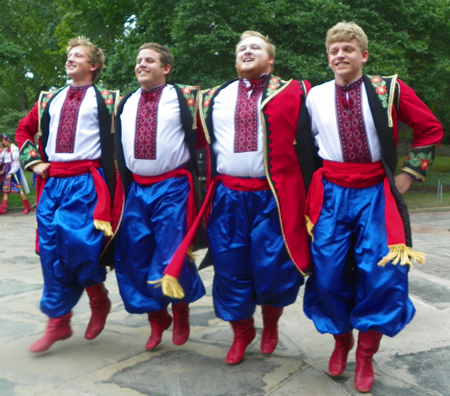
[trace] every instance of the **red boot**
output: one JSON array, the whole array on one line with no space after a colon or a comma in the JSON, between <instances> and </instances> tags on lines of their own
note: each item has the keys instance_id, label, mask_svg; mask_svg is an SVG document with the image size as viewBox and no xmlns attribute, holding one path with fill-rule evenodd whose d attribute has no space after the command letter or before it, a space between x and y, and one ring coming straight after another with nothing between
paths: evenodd
<instances>
[{"instance_id":1,"label":"red boot","mask_svg":"<svg viewBox=\"0 0 450 396\"><path fill-rule=\"evenodd\" d=\"M36 353L43 352L49 349L52 344L60 340L64 340L72 336L72 331L70 325L70 321L72 314L70 311L69 313L60 317L54 318L49 318L48 324L43 337L39 340L33 343L28 349L31 352Z\"/></svg>"},{"instance_id":2,"label":"red boot","mask_svg":"<svg viewBox=\"0 0 450 396\"><path fill-rule=\"evenodd\" d=\"M346 366L348 354L353 347L355 342L352 332L347 333L338 335L333 335L335 342L335 347L329 361L329 374L332 376L337 376L341 375L344 371Z\"/></svg>"},{"instance_id":3,"label":"red boot","mask_svg":"<svg viewBox=\"0 0 450 396\"><path fill-rule=\"evenodd\" d=\"M366 332L359 332L358 345L356 353L355 387L360 392L364 393L370 391L374 381L374 375L372 363L373 356L378 350L382 336L383 335L379 332L372 330Z\"/></svg>"},{"instance_id":4,"label":"red boot","mask_svg":"<svg viewBox=\"0 0 450 396\"><path fill-rule=\"evenodd\" d=\"M151 334L147 342L146 347L147 350L151 350L155 348L161 342L162 334L167 328L169 328L172 322L172 316L168 313L167 308L163 310L159 310L148 313L148 319L150 323L151 329Z\"/></svg>"},{"instance_id":5,"label":"red boot","mask_svg":"<svg viewBox=\"0 0 450 396\"><path fill-rule=\"evenodd\" d=\"M28 214L31 210L31 208L28 200L26 199L24 201L23 199L24 208L24 212L23 210L22 214Z\"/></svg>"},{"instance_id":6,"label":"red boot","mask_svg":"<svg viewBox=\"0 0 450 396\"><path fill-rule=\"evenodd\" d=\"M0 206L0 215L2 215L6 214L7 210L7 208L8 200L3 200L2 204Z\"/></svg>"},{"instance_id":7,"label":"red boot","mask_svg":"<svg viewBox=\"0 0 450 396\"><path fill-rule=\"evenodd\" d=\"M234 338L233 343L226 357L225 362L230 365L239 363L244 357L246 347L252 342L256 334L254 326L254 322L253 317L238 321L231 321L230 323L234 332Z\"/></svg>"},{"instance_id":8,"label":"red boot","mask_svg":"<svg viewBox=\"0 0 450 396\"><path fill-rule=\"evenodd\" d=\"M95 284L96 285L86 288L87 293L89 298L91 310L91 317L87 328L85 333L85 337L87 340L91 340L97 337L102 331L105 325L106 319L110 311L111 306L111 302L108 296L108 292L105 288L103 282Z\"/></svg>"},{"instance_id":9,"label":"red boot","mask_svg":"<svg viewBox=\"0 0 450 396\"><path fill-rule=\"evenodd\" d=\"M173 331L172 338L173 344L178 345L182 345L187 342L190 333L189 312L189 304L181 302L176 305L172 304L173 321Z\"/></svg>"},{"instance_id":10,"label":"red boot","mask_svg":"<svg viewBox=\"0 0 450 396\"><path fill-rule=\"evenodd\" d=\"M263 328L261 344L261 352L265 354L269 354L273 352L277 346L278 340L278 321L281 316L283 312L283 308L277 308L273 307L263 304L262 306Z\"/></svg>"}]
</instances>

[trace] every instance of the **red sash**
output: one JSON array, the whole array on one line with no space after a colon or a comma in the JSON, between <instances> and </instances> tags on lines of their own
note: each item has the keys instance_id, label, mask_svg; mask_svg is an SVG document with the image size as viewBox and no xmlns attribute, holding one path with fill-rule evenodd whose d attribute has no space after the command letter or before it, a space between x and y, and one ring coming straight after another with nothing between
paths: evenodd
<instances>
[{"instance_id":1,"label":"red sash","mask_svg":"<svg viewBox=\"0 0 450 396\"><path fill-rule=\"evenodd\" d=\"M195 191L193 184L192 176L190 172L184 168L179 168L181 169L176 169L157 176L142 176L132 173L132 177L134 181L142 185L146 185L150 186L162 181L166 180L170 178L174 178L187 177L190 186L190 190L187 201L187 229L189 229L194 221L196 214Z\"/></svg>"},{"instance_id":2,"label":"red sash","mask_svg":"<svg viewBox=\"0 0 450 396\"><path fill-rule=\"evenodd\" d=\"M383 182L384 193L385 197L385 220L387 236L387 243L390 251L388 255L381 260L378 265L383 266L392 260L394 265L400 261L401 266L407 264L412 266L410 258L416 259L419 263L424 263L424 254L417 252L406 246L404 227L395 199L392 194L390 186L381 162L369 163L343 163L324 160L323 167L315 172L309 189L305 211L305 219L308 232L314 243L313 230L314 226L317 222L320 214L323 202L323 178L337 185L349 188L355 188L359 189L373 186Z\"/></svg>"},{"instance_id":3,"label":"red sash","mask_svg":"<svg viewBox=\"0 0 450 396\"><path fill-rule=\"evenodd\" d=\"M240 191L260 191L269 189L270 187L266 179L250 178L242 178L234 177L222 174L213 178L209 187L203 204L197 216L188 231L185 237L177 249L170 262L164 272L164 276L161 280L151 283L162 283L163 293L169 297L178 298L183 298L184 293L176 280L181 272L182 266L189 249L193 243L195 236L201 221L204 216L206 221L206 215L211 205L216 187L218 182L222 182L227 188Z\"/></svg>"},{"instance_id":4,"label":"red sash","mask_svg":"<svg viewBox=\"0 0 450 396\"><path fill-rule=\"evenodd\" d=\"M87 173L91 173L98 198L96 206L93 213L94 224L96 228L103 231L106 236L113 236L111 225L111 200L106 182L97 170L101 165L100 160L80 160L82 161L59 162L51 161L49 172L50 177L63 178L81 175Z\"/></svg>"}]
</instances>

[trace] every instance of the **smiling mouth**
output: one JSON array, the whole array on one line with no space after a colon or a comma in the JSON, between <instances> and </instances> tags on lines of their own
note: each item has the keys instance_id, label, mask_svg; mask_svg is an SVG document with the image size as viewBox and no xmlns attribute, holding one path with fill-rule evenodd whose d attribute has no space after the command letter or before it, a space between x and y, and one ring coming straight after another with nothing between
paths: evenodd
<instances>
[{"instance_id":1,"label":"smiling mouth","mask_svg":"<svg viewBox=\"0 0 450 396\"><path fill-rule=\"evenodd\" d=\"M243 62L244 63L254 62L253 61L253 59L249 58L245 58Z\"/></svg>"}]
</instances>

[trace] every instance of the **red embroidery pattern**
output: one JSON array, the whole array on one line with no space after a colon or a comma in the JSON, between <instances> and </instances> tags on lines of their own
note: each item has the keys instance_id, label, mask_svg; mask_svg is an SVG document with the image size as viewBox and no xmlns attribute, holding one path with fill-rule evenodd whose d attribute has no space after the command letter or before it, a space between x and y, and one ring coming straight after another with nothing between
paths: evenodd
<instances>
[{"instance_id":1,"label":"red embroidery pattern","mask_svg":"<svg viewBox=\"0 0 450 396\"><path fill-rule=\"evenodd\" d=\"M371 162L371 156L368 144L362 112L361 91L361 84L363 80L362 77L348 86L340 86L336 84L336 104L339 132L341 143L344 162L364 163Z\"/></svg>"},{"instance_id":2,"label":"red embroidery pattern","mask_svg":"<svg viewBox=\"0 0 450 396\"><path fill-rule=\"evenodd\" d=\"M238 97L237 100L235 116L235 127L234 150L235 153L240 153L253 151L257 151L257 138L258 102L268 77L269 76L265 75L256 80L251 82L251 86L247 88L242 78L239 79ZM248 90L252 90L250 97L248 97Z\"/></svg>"},{"instance_id":3,"label":"red embroidery pattern","mask_svg":"<svg viewBox=\"0 0 450 396\"><path fill-rule=\"evenodd\" d=\"M136 128L134 148L135 152L135 159L156 160L157 119L158 106L162 92L166 85L165 83L164 85L151 89L148 91L141 90L141 95L138 106L136 122Z\"/></svg>"},{"instance_id":4,"label":"red embroidery pattern","mask_svg":"<svg viewBox=\"0 0 450 396\"><path fill-rule=\"evenodd\" d=\"M81 87L77 87L69 86L67 95L62 107L60 117L57 135L55 153L74 153L75 137L76 133L79 109L87 91L93 84L89 84Z\"/></svg>"}]
</instances>

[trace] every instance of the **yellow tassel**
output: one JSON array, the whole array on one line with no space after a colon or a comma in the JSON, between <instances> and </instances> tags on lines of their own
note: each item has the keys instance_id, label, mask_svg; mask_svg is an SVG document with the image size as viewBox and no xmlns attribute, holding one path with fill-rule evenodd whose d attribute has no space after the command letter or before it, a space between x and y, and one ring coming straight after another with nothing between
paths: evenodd
<instances>
[{"instance_id":1,"label":"yellow tassel","mask_svg":"<svg viewBox=\"0 0 450 396\"><path fill-rule=\"evenodd\" d=\"M101 230L104 232L105 236L109 237L113 235L112 228L110 222L99 220L94 220L94 225L96 229Z\"/></svg>"},{"instance_id":2,"label":"yellow tassel","mask_svg":"<svg viewBox=\"0 0 450 396\"><path fill-rule=\"evenodd\" d=\"M312 242L314 242L313 230L314 226L314 225L311 220L309 216L307 215L305 215L305 222L308 234L309 234L312 239Z\"/></svg>"},{"instance_id":3,"label":"yellow tassel","mask_svg":"<svg viewBox=\"0 0 450 396\"><path fill-rule=\"evenodd\" d=\"M163 294L169 297L173 298L180 299L184 298L184 292L182 288L177 279L173 277L165 274L162 278L156 281L148 281L147 283L151 284L155 284L157 288L161 285Z\"/></svg>"},{"instance_id":4,"label":"yellow tassel","mask_svg":"<svg viewBox=\"0 0 450 396\"><path fill-rule=\"evenodd\" d=\"M189 248L187 252L187 256L190 262L195 262L195 258L196 258L195 254L193 252L193 245L189 246Z\"/></svg>"},{"instance_id":5,"label":"yellow tassel","mask_svg":"<svg viewBox=\"0 0 450 396\"><path fill-rule=\"evenodd\" d=\"M388 255L378 262L378 266L384 267L388 262L392 261L393 266L399 263L401 265L409 265L412 269L412 263L411 258L421 264L425 264L425 253L417 252L403 244L398 244L396 245L390 245Z\"/></svg>"}]
</instances>

